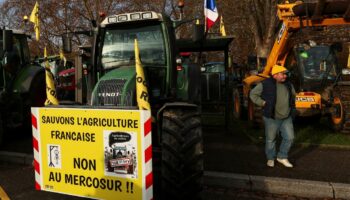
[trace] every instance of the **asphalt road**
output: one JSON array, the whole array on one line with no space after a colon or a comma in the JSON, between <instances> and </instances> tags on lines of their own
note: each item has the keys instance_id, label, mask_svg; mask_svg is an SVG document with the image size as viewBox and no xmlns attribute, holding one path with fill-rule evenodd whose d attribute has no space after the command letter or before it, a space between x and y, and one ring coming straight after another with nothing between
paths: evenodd
<instances>
[{"instance_id":1,"label":"asphalt road","mask_svg":"<svg viewBox=\"0 0 350 200\"><path fill-rule=\"evenodd\" d=\"M81 199L81 198L58 194L40 191L35 190L34 181L34 170L32 166L24 166L8 164L8 165L4 164L0 164L0 185L4 190L10 198L12 200L36 200L40 199L51 200L67 199L68 200Z\"/></svg>"},{"instance_id":2,"label":"asphalt road","mask_svg":"<svg viewBox=\"0 0 350 200\"><path fill-rule=\"evenodd\" d=\"M264 176L271 177L279 177L297 179L343 183L350 183L350 170L348 169L350 165L350 149L332 148L316 147L318 146L304 147L297 145L293 146L290 153L290 160L294 165L293 169L286 168L277 163L273 169L266 166L266 161L263 145L253 145L243 138L237 138L234 133L223 131L219 132L215 129L206 129L205 135L204 148L205 156L204 161L205 169L209 171L215 171Z\"/></svg>"}]
</instances>

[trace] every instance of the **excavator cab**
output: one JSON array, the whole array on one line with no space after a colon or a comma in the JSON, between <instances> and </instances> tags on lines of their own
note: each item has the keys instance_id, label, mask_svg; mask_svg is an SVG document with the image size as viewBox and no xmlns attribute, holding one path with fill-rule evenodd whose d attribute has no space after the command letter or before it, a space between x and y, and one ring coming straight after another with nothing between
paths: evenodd
<instances>
[{"instance_id":1,"label":"excavator cab","mask_svg":"<svg viewBox=\"0 0 350 200\"><path fill-rule=\"evenodd\" d=\"M332 83L336 80L337 76L340 72L337 62L337 56L331 45L316 45L312 46L304 45L298 45L294 50L294 54L296 58L297 66L299 67L300 77L299 81L300 85L299 91L319 91L323 90L325 85L328 85Z\"/></svg>"}]
</instances>

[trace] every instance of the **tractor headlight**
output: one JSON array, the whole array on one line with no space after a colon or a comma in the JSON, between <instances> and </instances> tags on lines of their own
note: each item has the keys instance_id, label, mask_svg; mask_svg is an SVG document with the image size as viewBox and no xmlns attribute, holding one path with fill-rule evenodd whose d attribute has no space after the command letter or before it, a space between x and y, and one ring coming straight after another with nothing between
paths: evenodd
<instances>
[{"instance_id":1,"label":"tractor headlight","mask_svg":"<svg viewBox=\"0 0 350 200\"><path fill-rule=\"evenodd\" d=\"M152 17L152 13L150 12L146 12L148 13L142 13L142 18L145 19L151 19Z\"/></svg>"},{"instance_id":2,"label":"tractor headlight","mask_svg":"<svg viewBox=\"0 0 350 200\"><path fill-rule=\"evenodd\" d=\"M125 21L129 20L128 19L127 15L119 15L118 18L119 23L120 22Z\"/></svg>"},{"instance_id":3,"label":"tractor headlight","mask_svg":"<svg viewBox=\"0 0 350 200\"><path fill-rule=\"evenodd\" d=\"M141 18L140 13L135 13L130 15L131 20L139 20Z\"/></svg>"},{"instance_id":4,"label":"tractor headlight","mask_svg":"<svg viewBox=\"0 0 350 200\"><path fill-rule=\"evenodd\" d=\"M342 75L350 75L350 69L346 68L344 69L342 69Z\"/></svg>"},{"instance_id":5,"label":"tractor headlight","mask_svg":"<svg viewBox=\"0 0 350 200\"><path fill-rule=\"evenodd\" d=\"M109 17L108 19L108 23L116 23L117 22L117 18L115 17Z\"/></svg>"}]
</instances>

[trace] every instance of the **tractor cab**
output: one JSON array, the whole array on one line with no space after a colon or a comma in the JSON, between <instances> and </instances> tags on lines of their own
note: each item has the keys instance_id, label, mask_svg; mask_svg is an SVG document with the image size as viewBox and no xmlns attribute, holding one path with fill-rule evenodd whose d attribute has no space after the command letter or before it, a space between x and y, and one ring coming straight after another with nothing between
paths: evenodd
<instances>
[{"instance_id":1,"label":"tractor cab","mask_svg":"<svg viewBox=\"0 0 350 200\"><path fill-rule=\"evenodd\" d=\"M0 80L0 146L2 141L2 137L5 133L4 130L13 128L22 127L31 129L30 120L31 115L30 112L30 107L34 106L38 107L43 106L46 99L45 76L45 72L43 68L36 64L31 63L30 56L30 50L28 46L27 39L28 36L23 31L17 30L5 30L0 31Z\"/></svg>"},{"instance_id":2,"label":"tractor cab","mask_svg":"<svg viewBox=\"0 0 350 200\"><path fill-rule=\"evenodd\" d=\"M96 45L94 50L99 56L94 58L96 64L95 71L97 76L94 78L96 83L92 93L91 101L92 105L117 106L136 106L135 87L135 65L134 44L135 38L138 41L140 53L140 59L144 69L148 87L150 90L149 92L151 104L167 97L170 96L170 88L166 86L169 82L172 88L175 84L171 84L174 79L171 76L174 72L170 70L174 64L170 61L172 54L172 46L170 40L168 28L166 21L162 15L154 12L139 12L126 14L110 16L103 21L100 29L100 33L97 40L100 45Z\"/></svg>"},{"instance_id":3,"label":"tractor cab","mask_svg":"<svg viewBox=\"0 0 350 200\"><path fill-rule=\"evenodd\" d=\"M197 52L207 47L213 50L225 50L227 58L228 50L228 45L232 38L224 40L210 40L204 39L204 25L196 25L199 31L198 40L194 37L183 42L175 38L175 29L183 23L195 21L193 19L186 21L173 21L164 14L148 11L113 15L106 17L98 27L92 31L93 43L91 50L91 64L87 68L87 104L95 108L122 110L137 110L137 100L145 96L136 97L136 81L147 86L146 99L150 104L152 136L152 165L154 169L154 193L160 196L155 199L197 199L202 186L203 163L202 138L200 111L200 65L191 64L180 52ZM127 164L132 163L131 159L114 157L107 170L118 173L129 173L133 167L126 168ZM66 52L70 49L69 40L64 40L63 44ZM144 73L144 77L140 76L136 77L136 70L141 68ZM139 51L139 59L135 59L135 45ZM173 182L180 187L173 187ZM135 62L140 61L141 67ZM176 161L180 156L182 160ZM186 184L183 182L186 176Z\"/></svg>"},{"instance_id":4,"label":"tractor cab","mask_svg":"<svg viewBox=\"0 0 350 200\"><path fill-rule=\"evenodd\" d=\"M29 48L27 42L27 35L20 31L5 30L0 32L2 34L0 44L2 46L0 54L1 58L0 58L2 63L1 76L0 88L7 90L13 90L13 85L12 83L14 79L19 73L19 72L24 70L24 69L30 62L30 57Z\"/></svg>"}]
</instances>

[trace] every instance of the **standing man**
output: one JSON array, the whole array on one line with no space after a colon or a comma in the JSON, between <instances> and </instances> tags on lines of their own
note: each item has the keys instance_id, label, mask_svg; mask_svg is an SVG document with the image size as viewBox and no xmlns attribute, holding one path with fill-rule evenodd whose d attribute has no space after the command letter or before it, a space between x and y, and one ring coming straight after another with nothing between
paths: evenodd
<instances>
[{"instance_id":1,"label":"standing man","mask_svg":"<svg viewBox=\"0 0 350 200\"><path fill-rule=\"evenodd\" d=\"M267 167L274 167L274 161L276 157L276 137L279 132L281 132L282 140L277 157L277 161L286 167L291 168L294 166L288 161L288 154L294 139L294 129L291 115L295 107L295 92L294 88L290 82L286 81L287 75L287 70L285 67L278 65L274 65L271 72L272 77L264 80L251 90L250 95L252 102L259 106L263 107L263 122L264 120L266 142L265 147L265 151L267 158Z\"/></svg>"}]
</instances>

